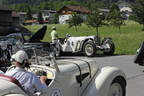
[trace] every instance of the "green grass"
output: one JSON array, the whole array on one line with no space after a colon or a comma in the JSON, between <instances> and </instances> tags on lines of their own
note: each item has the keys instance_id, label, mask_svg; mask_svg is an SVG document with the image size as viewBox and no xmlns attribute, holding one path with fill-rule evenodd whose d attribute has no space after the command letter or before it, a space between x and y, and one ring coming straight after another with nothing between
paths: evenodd
<instances>
[{"instance_id":1,"label":"green grass","mask_svg":"<svg viewBox=\"0 0 144 96\"><path fill-rule=\"evenodd\" d=\"M115 49L115 54L124 55L136 54L136 50L141 42L144 40L144 31L142 31L142 25L139 25L138 23L131 21L127 21L126 20L125 25L124 24L121 28L121 33L119 33L118 28L108 26L100 27L99 29L99 33L101 37L110 37L112 38L114 43L115 43L116 51ZM95 29L93 28L89 28L85 25L83 24L80 28L79 26L78 33L77 31L76 33L74 28L68 28L68 25L58 24L53 25L51 24L52 25L47 25L48 28L45 36L43 41L51 41L50 34L52 30L51 29L52 26L56 26L57 27L57 31L59 35L59 37L65 37L65 34L68 33L72 36L86 36L95 35L96 33ZM33 25L31 26L27 26L25 27L29 29L33 32L35 32L43 25Z\"/></svg>"}]
</instances>

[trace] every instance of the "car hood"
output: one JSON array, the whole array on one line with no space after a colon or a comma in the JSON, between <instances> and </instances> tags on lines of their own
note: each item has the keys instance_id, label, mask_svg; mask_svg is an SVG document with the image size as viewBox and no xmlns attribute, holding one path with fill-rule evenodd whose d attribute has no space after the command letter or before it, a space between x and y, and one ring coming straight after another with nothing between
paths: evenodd
<instances>
[{"instance_id":1,"label":"car hood","mask_svg":"<svg viewBox=\"0 0 144 96\"><path fill-rule=\"evenodd\" d=\"M22 26L10 26L4 27L0 26L0 34L1 36L5 36L13 33L26 33L30 34L32 32L30 31L24 27Z\"/></svg>"},{"instance_id":2,"label":"car hood","mask_svg":"<svg viewBox=\"0 0 144 96\"><path fill-rule=\"evenodd\" d=\"M42 40L45 35L47 28L47 26L45 25L41 28L33 35L32 36L28 41L28 43L33 43L40 42L40 40Z\"/></svg>"},{"instance_id":3,"label":"car hood","mask_svg":"<svg viewBox=\"0 0 144 96\"><path fill-rule=\"evenodd\" d=\"M94 39L94 36L82 36L78 37L69 37L68 40L71 41L76 41L81 40L90 39L88 38Z\"/></svg>"}]
</instances>

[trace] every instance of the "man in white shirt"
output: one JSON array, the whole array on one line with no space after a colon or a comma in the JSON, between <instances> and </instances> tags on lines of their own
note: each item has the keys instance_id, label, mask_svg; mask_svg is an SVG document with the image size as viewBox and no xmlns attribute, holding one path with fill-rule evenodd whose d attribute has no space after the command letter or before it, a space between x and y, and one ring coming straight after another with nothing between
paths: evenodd
<instances>
[{"instance_id":1,"label":"man in white shirt","mask_svg":"<svg viewBox=\"0 0 144 96\"><path fill-rule=\"evenodd\" d=\"M12 69L6 72L5 75L11 76L18 80L24 89L25 91L28 95L29 96L34 96L34 94L36 91L39 92L43 93L46 92L47 86L45 82L47 78L46 76L41 76L40 79L33 73L31 72L29 72L24 69L25 67L29 67L28 60L28 56L26 52L22 50L19 51L15 53L17 54L12 55L12 59L13 59L16 66L16 68L14 69Z\"/></svg>"}]
</instances>

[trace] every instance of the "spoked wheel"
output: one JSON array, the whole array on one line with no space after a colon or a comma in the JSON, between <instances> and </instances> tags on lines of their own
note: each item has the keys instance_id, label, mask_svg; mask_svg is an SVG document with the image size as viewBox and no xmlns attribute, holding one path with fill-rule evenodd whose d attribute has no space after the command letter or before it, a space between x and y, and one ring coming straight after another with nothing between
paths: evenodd
<instances>
[{"instance_id":1,"label":"spoked wheel","mask_svg":"<svg viewBox=\"0 0 144 96\"><path fill-rule=\"evenodd\" d=\"M115 78L117 79L114 79L110 87L109 91L108 96L126 96L126 86L124 81L120 78Z\"/></svg>"},{"instance_id":2,"label":"spoked wheel","mask_svg":"<svg viewBox=\"0 0 144 96\"><path fill-rule=\"evenodd\" d=\"M95 55L96 51L96 49L95 44L91 41L89 41L85 43L83 49L84 52L86 56L90 57Z\"/></svg>"},{"instance_id":3,"label":"spoked wheel","mask_svg":"<svg viewBox=\"0 0 144 96\"><path fill-rule=\"evenodd\" d=\"M113 42L111 41L109 41L103 44L104 48L104 53L103 51L104 55L113 55L115 50L115 47Z\"/></svg>"}]
</instances>

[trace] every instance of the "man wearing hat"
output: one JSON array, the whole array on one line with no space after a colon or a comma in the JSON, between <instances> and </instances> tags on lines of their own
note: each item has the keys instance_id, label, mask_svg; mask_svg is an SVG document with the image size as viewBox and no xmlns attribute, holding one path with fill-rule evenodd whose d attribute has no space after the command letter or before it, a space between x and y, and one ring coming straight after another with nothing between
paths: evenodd
<instances>
[{"instance_id":1,"label":"man wearing hat","mask_svg":"<svg viewBox=\"0 0 144 96\"><path fill-rule=\"evenodd\" d=\"M56 49L56 55L58 53L59 55L59 48L58 37L58 33L56 31L56 27L54 26L53 25L51 34L52 42L54 45Z\"/></svg>"},{"instance_id":2,"label":"man wearing hat","mask_svg":"<svg viewBox=\"0 0 144 96\"><path fill-rule=\"evenodd\" d=\"M5 75L11 76L18 80L19 82L22 86L25 91L28 95L29 96L34 96L35 91L37 91L43 93L46 91L47 86L45 82L47 78L46 76L42 76L41 75L40 80L34 73L26 71L25 69L27 66L27 68L29 67L28 56L26 52L22 50L17 51L13 56L12 54L12 58L16 67L15 69L12 69L6 72Z\"/></svg>"},{"instance_id":3,"label":"man wearing hat","mask_svg":"<svg viewBox=\"0 0 144 96\"><path fill-rule=\"evenodd\" d=\"M58 33L56 31L56 27L54 26L53 25L51 34L52 42L53 43L57 42L58 38Z\"/></svg>"}]
</instances>

